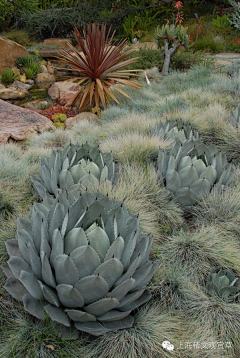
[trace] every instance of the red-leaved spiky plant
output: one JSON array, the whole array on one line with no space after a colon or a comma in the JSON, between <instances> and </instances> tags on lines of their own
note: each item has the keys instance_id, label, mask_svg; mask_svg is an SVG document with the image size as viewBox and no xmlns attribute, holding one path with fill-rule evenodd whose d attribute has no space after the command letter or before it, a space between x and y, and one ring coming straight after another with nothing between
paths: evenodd
<instances>
[{"instance_id":1,"label":"red-leaved spiky plant","mask_svg":"<svg viewBox=\"0 0 240 358\"><path fill-rule=\"evenodd\" d=\"M137 70L123 70L121 69L136 62L138 57L127 59L135 50L129 50L123 53L122 52L126 43L127 39L113 42L113 38L115 31L110 36L111 28L107 31L105 23L101 27L97 24L93 23L92 25L87 25L87 28L84 27L82 36L76 27L74 29L73 34L77 41L81 52L71 45L66 49L62 49L58 62L68 66L63 69L79 74L69 80L77 84L82 85L80 89L66 105L72 105L77 104L80 112L82 112L86 106L90 106L98 111L100 104L105 108L112 98L116 103L120 103L112 89L127 97L129 97L117 84L126 85L136 88L142 87L139 83L129 80L130 76L137 76Z\"/></svg>"}]
</instances>

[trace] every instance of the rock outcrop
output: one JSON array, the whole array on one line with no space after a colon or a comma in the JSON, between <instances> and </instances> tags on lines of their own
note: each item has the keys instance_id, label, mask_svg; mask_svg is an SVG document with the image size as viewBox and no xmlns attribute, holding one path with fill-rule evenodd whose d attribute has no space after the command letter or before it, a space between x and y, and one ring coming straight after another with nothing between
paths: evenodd
<instances>
[{"instance_id":1,"label":"rock outcrop","mask_svg":"<svg viewBox=\"0 0 240 358\"><path fill-rule=\"evenodd\" d=\"M0 99L0 144L7 143L10 139L17 141L28 139L39 133L43 131L52 130L56 129L51 120L41 115L30 110L19 107L8 103Z\"/></svg>"},{"instance_id":2,"label":"rock outcrop","mask_svg":"<svg viewBox=\"0 0 240 358\"><path fill-rule=\"evenodd\" d=\"M0 37L0 74L10 67L13 67L17 58L18 58L25 55L29 55L29 54L25 48L19 44L13 41Z\"/></svg>"},{"instance_id":3,"label":"rock outcrop","mask_svg":"<svg viewBox=\"0 0 240 358\"><path fill-rule=\"evenodd\" d=\"M55 100L59 98L60 99L65 102L69 101L77 92L80 88L80 86L76 85L76 84L65 81L61 81L63 82L56 82L49 88L48 93L51 98Z\"/></svg>"}]
</instances>

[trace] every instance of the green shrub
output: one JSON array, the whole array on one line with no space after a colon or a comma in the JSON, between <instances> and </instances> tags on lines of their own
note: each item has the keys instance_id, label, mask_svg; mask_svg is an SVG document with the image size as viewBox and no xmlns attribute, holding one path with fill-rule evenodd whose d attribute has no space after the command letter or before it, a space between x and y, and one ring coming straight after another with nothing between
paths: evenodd
<instances>
[{"instance_id":1,"label":"green shrub","mask_svg":"<svg viewBox=\"0 0 240 358\"><path fill-rule=\"evenodd\" d=\"M19 75L10 68L7 69L3 72L1 76L1 80L2 84L6 86L13 83L14 81L18 79Z\"/></svg>"},{"instance_id":2,"label":"green shrub","mask_svg":"<svg viewBox=\"0 0 240 358\"><path fill-rule=\"evenodd\" d=\"M224 48L224 43L221 43L214 41L214 39L210 37L203 37L205 38L200 38L197 42L193 47L194 51L202 51L206 52L215 53L223 52Z\"/></svg>"},{"instance_id":3,"label":"green shrub","mask_svg":"<svg viewBox=\"0 0 240 358\"><path fill-rule=\"evenodd\" d=\"M34 66L36 66L32 64L34 63L36 63L37 62L35 58L33 56L27 55L23 55L25 56L20 57L16 60L15 65L19 68L22 73L24 67L25 68L31 68L32 65Z\"/></svg>"},{"instance_id":4,"label":"green shrub","mask_svg":"<svg viewBox=\"0 0 240 358\"><path fill-rule=\"evenodd\" d=\"M28 32L25 30L9 30L11 31L3 32L3 36L8 39L16 42L23 46L24 46L28 45L31 41Z\"/></svg>"},{"instance_id":5,"label":"green shrub","mask_svg":"<svg viewBox=\"0 0 240 358\"><path fill-rule=\"evenodd\" d=\"M219 28L226 28L231 26L230 21L228 19L227 15L223 15L222 17L218 16L217 17L216 19L213 19L213 26Z\"/></svg>"},{"instance_id":6,"label":"green shrub","mask_svg":"<svg viewBox=\"0 0 240 358\"><path fill-rule=\"evenodd\" d=\"M159 57L159 51L157 50L152 49L148 48L140 48L139 51L137 51L130 56L129 55L129 60L130 58L139 57L138 61L135 63L127 67L129 69L150 69L150 68L155 66L159 67L160 60Z\"/></svg>"},{"instance_id":7,"label":"green shrub","mask_svg":"<svg viewBox=\"0 0 240 358\"><path fill-rule=\"evenodd\" d=\"M212 62L212 60L206 58L205 54L201 51L198 51L194 52L191 50L189 51L179 51L175 53L172 57L170 65L170 68L176 70L185 70L190 68L195 65L197 65L203 63L206 65L210 65ZM163 65L163 60L161 60L161 61Z\"/></svg>"},{"instance_id":8,"label":"green shrub","mask_svg":"<svg viewBox=\"0 0 240 358\"><path fill-rule=\"evenodd\" d=\"M34 79L35 77L33 70L30 68L24 68L24 70L23 70L26 75L27 79Z\"/></svg>"}]
</instances>

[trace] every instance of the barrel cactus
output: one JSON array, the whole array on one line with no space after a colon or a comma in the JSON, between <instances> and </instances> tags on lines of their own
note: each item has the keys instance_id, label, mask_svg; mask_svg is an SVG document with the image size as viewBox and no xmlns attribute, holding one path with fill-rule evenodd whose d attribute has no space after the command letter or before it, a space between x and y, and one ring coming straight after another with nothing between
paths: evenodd
<instances>
[{"instance_id":1,"label":"barrel cactus","mask_svg":"<svg viewBox=\"0 0 240 358\"><path fill-rule=\"evenodd\" d=\"M168 140L174 143L177 140L183 143L188 140L197 140L199 139L199 135L197 131L193 128L189 122L184 122L180 119L178 120L167 120L164 122L157 123L154 127L150 126L149 129L150 135L159 137L162 140Z\"/></svg>"},{"instance_id":2,"label":"barrel cactus","mask_svg":"<svg viewBox=\"0 0 240 358\"><path fill-rule=\"evenodd\" d=\"M172 149L169 153L160 150L158 156L157 167L163 184L174 194L181 205L186 208L191 206L199 199L207 195L213 187L218 188L228 184L231 182L233 176L231 164L228 163L225 155L217 151L215 146L211 145L208 147L199 141L191 140L183 143L176 142Z\"/></svg>"},{"instance_id":3,"label":"barrel cactus","mask_svg":"<svg viewBox=\"0 0 240 358\"><path fill-rule=\"evenodd\" d=\"M240 304L240 279L237 277L235 275L231 270L227 269L221 269L217 272L214 272L209 274L207 278L207 281L206 285L207 289L211 295L220 297L221 298L228 302L239 302Z\"/></svg>"},{"instance_id":4,"label":"barrel cactus","mask_svg":"<svg viewBox=\"0 0 240 358\"><path fill-rule=\"evenodd\" d=\"M56 196L58 195L59 189L70 189L77 185L81 184L86 186L90 183L98 182L102 182L106 180L112 182L114 178L114 174L115 164L111 153L102 153L98 147L92 147L86 143L83 146L70 144L63 150L52 150L51 154L49 159L40 159L39 171L39 175L33 175L31 179L41 198L44 198L46 193Z\"/></svg>"},{"instance_id":5,"label":"barrel cactus","mask_svg":"<svg viewBox=\"0 0 240 358\"><path fill-rule=\"evenodd\" d=\"M26 311L39 319L44 320L48 314L49 318L58 324L94 335L99 335L116 330L131 327L135 321L130 312L149 300L151 295L146 288L158 266L156 262L149 261L149 254L151 246L151 239L147 236L141 235L139 218L130 214L123 203L118 203L98 193L91 195L87 192L77 198L65 190L56 197L47 195L42 203L34 203L33 209L28 218L20 218L18 222L16 238L6 241L6 247L10 258L2 267L8 278L4 287L15 299L22 301Z\"/></svg>"}]
</instances>

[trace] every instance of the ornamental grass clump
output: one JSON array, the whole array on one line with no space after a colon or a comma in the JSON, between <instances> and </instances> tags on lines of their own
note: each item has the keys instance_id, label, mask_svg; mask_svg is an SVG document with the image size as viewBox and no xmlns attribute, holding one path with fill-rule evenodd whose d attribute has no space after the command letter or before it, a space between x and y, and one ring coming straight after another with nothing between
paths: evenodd
<instances>
[{"instance_id":1,"label":"ornamental grass clump","mask_svg":"<svg viewBox=\"0 0 240 358\"><path fill-rule=\"evenodd\" d=\"M130 214L127 210L124 203L119 203L97 193L90 195L87 191L77 198L64 191L55 198L47 195L42 203L34 203L33 209L30 213L28 218L19 218L16 239L6 240L7 251L10 257L8 261L3 264L2 268L8 278L4 287L14 299L22 301L26 311L40 320L45 320L48 315L52 321L70 329L74 327L78 330L95 335L99 335L120 329L132 327L134 323L134 317L131 312L149 300L152 296L146 288L159 264L148 260L152 242L148 236L141 235L140 222L139 218Z\"/></svg>"},{"instance_id":2,"label":"ornamental grass clump","mask_svg":"<svg viewBox=\"0 0 240 358\"><path fill-rule=\"evenodd\" d=\"M110 35L111 28L107 31L105 24L100 27L98 24L93 23L92 25L88 24L83 30L83 37L80 33L77 28L74 29L73 34L80 48L80 52L70 44L68 49L62 49L60 57L58 57L58 62L64 65L64 70L77 73L74 77L69 80L78 84L81 88L74 97L67 102L67 105L73 105L77 103L80 112L82 112L87 105L98 111L101 105L106 109L106 104L113 100L119 104L116 94L116 91L125 96L129 97L127 93L117 85L123 85L130 86L134 88L140 88L142 85L134 81L129 80L130 76L137 77L137 70L122 70L123 68L136 62L139 57L127 59L135 50L130 50L122 53L128 39L113 42L115 31Z\"/></svg>"},{"instance_id":3,"label":"ornamental grass clump","mask_svg":"<svg viewBox=\"0 0 240 358\"><path fill-rule=\"evenodd\" d=\"M33 183L41 198L44 198L46 193L57 196L60 189L73 189L77 186L81 185L86 186L90 184L107 181L113 182L114 176L115 164L111 153L102 153L98 147L91 147L86 142L83 146L70 144L63 150L53 150L50 155L49 159L44 158L40 160L39 171L39 175L35 175L31 177Z\"/></svg>"}]
</instances>

